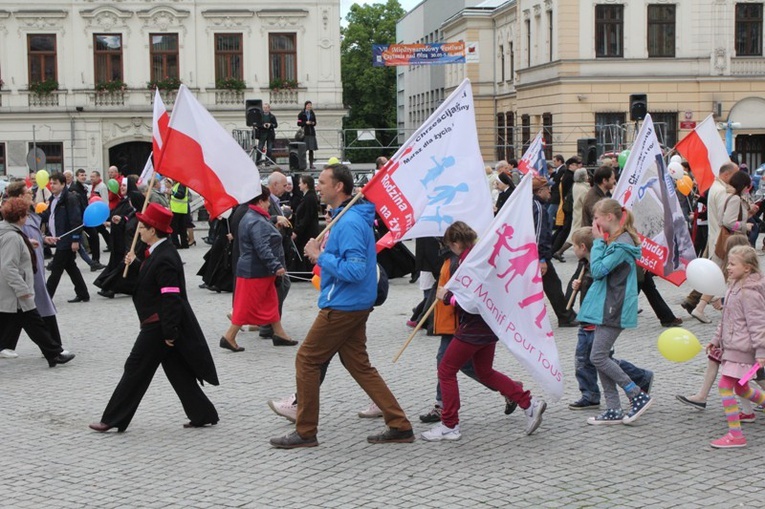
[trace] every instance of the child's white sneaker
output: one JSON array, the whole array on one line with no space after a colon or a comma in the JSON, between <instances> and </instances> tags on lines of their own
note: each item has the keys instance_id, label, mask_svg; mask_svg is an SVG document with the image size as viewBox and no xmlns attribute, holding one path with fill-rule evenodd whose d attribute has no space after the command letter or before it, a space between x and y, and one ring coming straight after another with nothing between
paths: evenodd
<instances>
[{"instance_id":1,"label":"child's white sneaker","mask_svg":"<svg viewBox=\"0 0 765 509\"><path fill-rule=\"evenodd\" d=\"M444 440L453 441L459 440L461 437L460 429L458 423L452 429L440 422L428 431L421 434L422 438L427 441L440 441Z\"/></svg>"},{"instance_id":2,"label":"child's white sneaker","mask_svg":"<svg viewBox=\"0 0 765 509\"><path fill-rule=\"evenodd\" d=\"M10 349L2 349L4 350L0 350L0 358L16 358L19 356L18 355L14 350Z\"/></svg>"},{"instance_id":3,"label":"child's white sneaker","mask_svg":"<svg viewBox=\"0 0 765 509\"><path fill-rule=\"evenodd\" d=\"M527 423L525 431L528 436L535 432L537 428L541 425L542 419L542 415L546 409L547 406L546 401L532 397L530 406L526 409L524 411L527 417Z\"/></svg>"}]
</instances>

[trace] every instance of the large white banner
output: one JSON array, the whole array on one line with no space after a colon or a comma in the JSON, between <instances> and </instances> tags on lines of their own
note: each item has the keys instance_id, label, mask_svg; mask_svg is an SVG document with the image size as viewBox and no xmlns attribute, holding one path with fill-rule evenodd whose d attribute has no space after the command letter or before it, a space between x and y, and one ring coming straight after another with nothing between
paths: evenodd
<instances>
[{"instance_id":1,"label":"large white banner","mask_svg":"<svg viewBox=\"0 0 765 509\"><path fill-rule=\"evenodd\" d=\"M390 230L390 243L418 237L441 236L448 226L457 220L464 221L480 234L485 231L493 217L493 208L478 141L470 82L466 79L409 139L362 190L365 197L374 203L378 212Z\"/></svg>"},{"instance_id":2,"label":"large white banner","mask_svg":"<svg viewBox=\"0 0 765 509\"><path fill-rule=\"evenodd\" d=\"M532 174L530 171L523 179L484 234L456 271L445 287L453 292L459 305L469 313L481 315L501 341L547 393L556 401L563 395L563 375L559 362L558 354L545 303L532 211Z\"/></svg>"},{"instance_id":3,"label":"large white banner","mask_svg":"<svg viewBox=\"0 0 765 509\"><path fill-rule=\"evenodd\" d=\"M631 210L635 218L635 226L640 235L642 243L642 258L638 261L638 265L661 277L679 286L685 279L685 269L688 263L696 257L685 216L680 206L674 181L667 170L651 117L647 115L637 136L613 193L613 197L621 203L624 208Z\"/></svg>"}]
</instances>

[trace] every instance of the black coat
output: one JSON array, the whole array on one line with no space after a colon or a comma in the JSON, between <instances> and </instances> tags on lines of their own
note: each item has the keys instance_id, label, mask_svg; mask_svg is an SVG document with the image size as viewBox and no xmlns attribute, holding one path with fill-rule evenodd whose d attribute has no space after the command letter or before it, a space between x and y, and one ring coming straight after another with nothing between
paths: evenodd
<instances>
[{"instance_id":1,"label":"black coat","mask_svg":"<svg viewBox=\"0 0 765 509\"><path fill-rule=\"evenodd\" d=\"M496 216L500 211L503 206L509 198L514 190L516 186L508 186L508 188L500 192L497 199L496 204L496 208L497 210L494 215Z\"/></svg>"},{"instance_id":2,"label":"black coat","mask_svg":"<svg viewBox=\"0 0 765 509\"><path fill-rule=\"evenodd\" d=\"M60 237L63 234L82 226L83 212L80 205L80 201L77 194L64 187L57 202L54 216L56 235ZM72 242L80 242L81 234L81 227L80 229L60 239L56 244L56 249L71 249ZM42 214L42 222L47 225L50 215L50 207ZM48 199L50 205L53 203L54 195Z\"/></svg>"},{"instance_id":3,"label":"black coat","mask_svg":"<svg viewBox=\"0 0 765 509\"><path fill-rule=\"evenodd\" d=\"M257 125L257 139L264 139L262 138L273 140L275 139L275 130L278 126L277 118L271 112L267 113L263 112L262 115L261 123ZM268 128L264 127L265 124L270 124Z\"/></svg>"},{"instance_id":4,"label":"black coat","mask_svg":"<svg viewBox=\"0 0 765 509\"><path fill-rule=\"evenodd\" d=\"M141 267L133 300L140 323L151 319L152 315L158 314L162 340L173 339L177 350L192 369L197 379L215 385L219 384L216 368L204 335L188 302L182 261L175 248L169 240L164 240L144 262Z\"/></svg>"},{"instance_id":5,"label":"black coat","mask_svg":"<svg viewBox=\"0 0 765 509\"><path fill-rule=\"evenodd\" d=\"M310 119L305 109L299 113L298 118L297 125L304 128L304 134L308 136L315 136L315 130L316 116L313 110L310 111ZM307 126L306 122L309 120L315 123Z\"/></svg>"},{"instance_id":6,"label":"black coat","mask_svg":"<svg viewBox=\"0 0 765 509\"><path fill-rule=\"evenodd\" d=\"M295 242L302 255L302 249L310 238L315 238L319 233L319 201L315 191L309 190L305 195L302 201L295 211L293 220L294 230L297 235Z\"/></svg>"}]
</instances>

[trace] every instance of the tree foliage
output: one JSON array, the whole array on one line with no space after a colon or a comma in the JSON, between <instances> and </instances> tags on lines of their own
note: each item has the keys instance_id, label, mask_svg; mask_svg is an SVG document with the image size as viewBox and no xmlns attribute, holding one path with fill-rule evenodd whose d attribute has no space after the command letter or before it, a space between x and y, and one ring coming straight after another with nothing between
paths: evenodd
<instances>
[{"instance_id":1,"label":"tree foliage","mask_svg":"<svg viewBox=\"0 0 765 509\"><path fill-rule=\"evenodd\" d=\"M391 44L396 42L396 23L405 13L398 0L388 0L387 3L377 3L369 5L353 4L346 17L348 24L342 31L341 58L341 67L343 86L343 101L350 111L344 122L344 128L370 128L379 129L396 127L396 67L372 67L372 44ZM382 151L364 150L362 151L350 151L347 155L353 162L372 161ZM378 140L385 144L396 135L393 131L385 134L378 133Z\"/></svg>"}]
</instances>

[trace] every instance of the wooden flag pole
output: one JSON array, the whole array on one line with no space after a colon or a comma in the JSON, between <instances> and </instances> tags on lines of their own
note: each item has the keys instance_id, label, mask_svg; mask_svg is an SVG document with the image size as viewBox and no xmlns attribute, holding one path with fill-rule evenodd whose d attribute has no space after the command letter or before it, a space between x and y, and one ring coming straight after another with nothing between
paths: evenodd
<instances>
[{"instance_id":1,"label":"wooden flag pole","mask_svg":"<svg viewBox=\"0 0 765 509\"><path fill-rule=\"evenodd\" d=\"M149 202L149 197L154 185L155 180L157 173L156 169L153 173L146 191L145 198L141 212L142 214L145 213L147 207ZM135 247L139 236L138 228L137 227L133 238L130 249L128 253L134 252ZM122 277L126 279L129 269L129 265L125 263L125 267L123 271Z\"/></svg>"},{"instance_id":2,"label":"wooden flag pole","mask_svg":"<svg viewBox=\"0 0 765 509\"><path fill-rule=\"evenodd\" d=\"M572 290L572 294L567 304L566 310L570 310L572 307L575 299L580 289ZM581 284L584 273L586 269L586 266L583 266L579 273L577 277L577 281Z\"/></svg>"},{"instance_id":3,"label":"wooden flag pole","mask_svg":"<svg viewBox=\"0 0 765 509\"><path fill-rule=\"evenodd\" d=\"M393 359L393 363L395 364L404 351L409 345L426 320L434 310L437 303L439 299L436 298L428 309L423 315L420 319L417 325L411 333L408 338L404 344Z\"/></svg>"}]
</instances>

